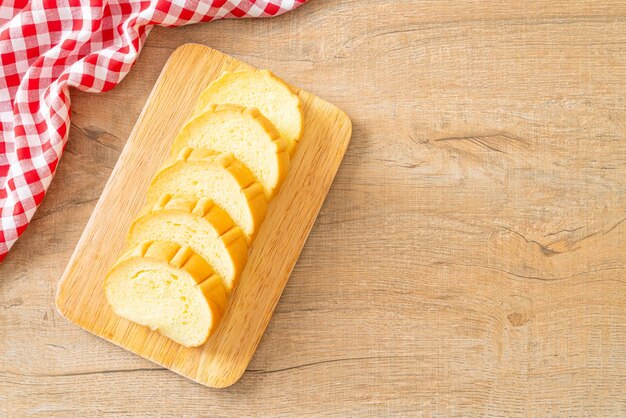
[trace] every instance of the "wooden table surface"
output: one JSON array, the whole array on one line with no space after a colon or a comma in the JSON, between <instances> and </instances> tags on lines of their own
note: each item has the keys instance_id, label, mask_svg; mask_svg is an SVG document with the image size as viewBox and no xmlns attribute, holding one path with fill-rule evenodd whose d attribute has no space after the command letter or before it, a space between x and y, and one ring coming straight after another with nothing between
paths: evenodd
<instances>
[{"instance_id":1,"label":"wooden table surface","mask_svg":"<svg viewBox=\"0 0 626 418\"><path fill-rule=\"evenodd\" d=\"M69 143L49 193L29 228L0 267L0 415L96 416L101 415L353 415L626 416L626 5L625 1L412 1L314 0L294 12L275 19L217 22L176 29L155 28L131 74L112 92L96 95L72 91L73 120ZM343 108L353 120L353 138L340 171L249 369L238 384L219 391L198 385L72 326L55 311L54 299L57 283L120 152L165 61L176 47L187 42L206 44L259 67L270 68L289 81Z\"/></svg>"}]
</instances>

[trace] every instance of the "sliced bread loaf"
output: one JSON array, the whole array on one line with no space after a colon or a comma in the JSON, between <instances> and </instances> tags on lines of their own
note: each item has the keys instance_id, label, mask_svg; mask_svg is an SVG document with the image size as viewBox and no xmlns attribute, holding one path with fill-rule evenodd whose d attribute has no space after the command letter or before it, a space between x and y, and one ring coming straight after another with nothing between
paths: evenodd
<instances>
[{"instance_id":1,"label":"sliced bread loaf","mask_svg":"<svg viewBox=\"0 0 626 418\"><path fill-rule=\"evenodd\" d=\"M195 117L185 125L174 140L171 150L172 155L177 155L181 149L187 146L194 148L203 148L219 152L230 153L247 166L258 181L263 185L268 199L272 197L282 183L287 173L289 164L289 155L286 149L286 141L282 139L272 123L268 120L255 108L247 108L237 105L226 104L222 105L209 105L202 113Z\"/></svg>"},{"instance_id":2,"label":"sliced bread loaf","mask_svg":"<svg viewBox=\"0 0 626 418\"><path fill-rule=\"evenodd\" d=\"M286 83L267 70L257 70L253 71L226 72L205 89L198 100L196 107L196 114L200 113L210 104L232 103L250 107L257 107L263 115L273 122L282 137L290 142L289 146L291 155L296 143L300 138L303 128L303 116L301 102L299 98Z\"/></svg>"},{"instance_id":3,"label":"sliced bread loaf","mask_svg":"<svg viewBox=\"0 0 626 418\"><path fill-rule=\"evenodd\" d=\"M187 347L195 347L204 343L218 324L226 304L226 296L221 279L213 271L206 261L196 254L188 247L182 247L173 243L161 241L147 242L141 243L130 250L116 263L105 279L105 291L108 302L116 314L129 320L159 331L163 335Z\"/></svg>"},{"instance_id":4,"label":"sliced bread loaf","mask_svg":"<svg viewBox=\"0 0 626 418\"><path fill-rule=\"evenodd\" d=\"M187 148L182 149L175 161L157 173L147 192L148 203L154 205L162 195L169 194L183 196L192 196L197 199L208 198L228 213L237 226L241 228L246 236L248 244L250 243L265 217L267 209L267 203L262 186L257 182L249 169L230 154L219 154L202 149Z\"/></svg>"},{"instance_id":5,"label":"sliced bread loaf","mask_svg":"<svg viewBox=\"0 0 626 418\"><path fill-rule=\"evenodd\" d=\"M188 246L210 264L215 271L222 278L227 294L231 292L246 263L248 252L247 242L243 231L235 225L229 215L222 209L206 198L176 197L170 194L164 194L149 212L138 219L131 225L128 235L129 246L135 246L142 242L158 240L169 241L182 246Z\"/></svg>"}]
</instances>

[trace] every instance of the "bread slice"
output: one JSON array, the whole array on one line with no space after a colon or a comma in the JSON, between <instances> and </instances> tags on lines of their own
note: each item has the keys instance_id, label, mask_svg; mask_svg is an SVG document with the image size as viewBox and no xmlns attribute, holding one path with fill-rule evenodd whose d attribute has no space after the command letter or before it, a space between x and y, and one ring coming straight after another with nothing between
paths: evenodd
<instances>
[{"instance_id":1,"label":"bread slice","mask_svg":"<svg viewBox=\"0 0 626 418\"><path fill-rule=\"evenodd\" d=\"M153 205L165 194L211 199L217 205L226 211L237 226L241 228L246 236L248 244L252 241L267 212L267 203L262 186L255 179L247 168L230 154L218 154L202 149L194 149L186 147L182 150L175 161L158 172L152 182L147 192L148 203Z\"/></svg>"},{"instance_id":2,"label":"bread slice","mask_svg":"<svg viewBox=\"0 0 626 418\"><path fill-rule=\"evenodd\" d=\"M302 135L303 127L303 115L301 102L299 98L286 83L267 70L255 70L253 71L225 72L204 90L197 102L196 109L196 114L201 113L208 105L213 104L233 103L249 107L255 107L276 126L281 136L289 142L290 154L293 154L293 148Z\"/></svg>"},{"instance_id":3,"label":"bread slice","mask_svg":"<svg viewBox=\"0 0 626 418\"><path fill-rule=\"evenodd\" d=\"M226 296L221 279L213 271L206 261L196 254L188 247L182 247L173 243L161 241L147 242L141 243L130 250L115 264L105 279L105 291L107 300L116 314L129 320L158 331L163 335L187 347L199 346L206 341L219 322L226 305Z\"/></svg>"},{"instance_id":4,"label":"bread slice","mask_svg":"<svg viewBox=\"0 0 626 418\"><path fill-rule=\"evenodd\" d=\"M134 221L129 230L128 241L131 247L145 241L164 240L172 242L182 246L188 246L196 253L208 262L222 279L227 292L231 292L235 285L236 281L244 267L248 256L248 248L245 236L242 230L234 224L229 215L222 209L206 198L176 197L170 194L164 194L149 212Z\"/></svg>"},{"instance_id":5,"label":"bread slice","mask_svg":"<svg viewBox=\"0 0 626 418\"><path fill-rule=\"evenodd\" d=\"M273 124L268 120L255 108L248 108L238 105L229 104L213 105L208 106L202 113L195 117L185 125L174 140L171 150L172 155L177 155L184 146L195 148L204 148L218 152L231 153L240 161L248 167L258 181L264 186L266 195L268 199L272 197L281 185L287 173L289 165L289 155L286 149L286 141L282 139Z\"/></svg>"}]
</instances>

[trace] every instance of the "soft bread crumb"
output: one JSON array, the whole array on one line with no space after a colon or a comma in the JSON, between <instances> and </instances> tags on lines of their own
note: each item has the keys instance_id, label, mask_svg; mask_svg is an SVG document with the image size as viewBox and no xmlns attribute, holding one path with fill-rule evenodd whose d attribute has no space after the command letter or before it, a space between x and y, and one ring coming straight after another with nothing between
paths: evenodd
<instances>
[{"instance_id":1,"label":"soft bread crumb","mask_svg":"<svg viewBox=\"0 0 626 418\"><path fill-rule=\"evenodd\" d=\"M303 129L303 115L301 102L299 98L285 82L267 70L255 70L251 71L226 72L205 89L198 100L195 113L199 114L212 104L233 103L248 107L257 107L263 115L273 122L282 137L294 144L300 139Z\"/></svg>"},{"instance_id":2,"label":"soft bread crumb","mask_svg":"<svg viewBox=\"0 0 626 418\"><path fill-rule=\"evenodd\" d=\"M133 222L129 230L128 241L130 246L134 246L144 241L169 241L182 246L188 246L209 263L221 278L228 293L232 290L247 261L247 253L248 249L245 236L241 228L235 225L229 215L209 199L177 196L166 194L153 206L152 210Z\"/></svg>"},{"instance_id":3,"label":"soft bread crumb","mask_svg":"<svg viewBox=\"0 0 626 418\"><path fill-rule=\"evenodd\" d=\"M204 343L219 323L226 301L226 296L221 280L204 260L188 248L167 242L158 241L148 242L139 243L123 256L105 278L105 293L108 301L115 313L129 320L146 326L187 347L199 346Z\"/></svg>"},{"instance_id":4,"label":"soft bread crumb","mask_svg":"<svg viewBox=\"0 0 626 418\"><path fill-rule=\"evenodd\" d=\"M227 213L246 235L249 244L252 240L264 218L267 210L267 202L262 187L254 178L248 169L231 155L225 154L212 154L202 150L184 148L179 154L179 158L170 165L158 172L147 192L148 204L154 204L163 195L168 194L210 199Z\"/></svg>"},{"instance_id":5,"label":"soft bread crumb","mask_svg":"<svg viewBox=\"0 0 626 418\"><path fill-rule=\"evenodd\" d=\"M257 181L263 185L266 194L269 199L277 192L287 173L289 165L289 155L287 149L287 141L282 138L272 123L267 119L255 108L248 108L238 105L230 104L218 105L212 104L185 125L175 139L171 149L171 155L178 155L184 147L201 148L213 151L231 154L250 169Z\"/></svg>"}]
</instances>

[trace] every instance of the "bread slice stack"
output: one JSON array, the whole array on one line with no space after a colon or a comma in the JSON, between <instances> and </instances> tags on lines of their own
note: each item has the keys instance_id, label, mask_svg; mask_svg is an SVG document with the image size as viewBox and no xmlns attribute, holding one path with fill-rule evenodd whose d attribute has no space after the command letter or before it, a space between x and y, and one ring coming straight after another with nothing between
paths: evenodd
<instances>
[{"instance_id":1,"label":"bread slice stack","mask_svg":"<svg viewBox=\"0 0 626 418\"><path fill-rule=\"evenodd\" d=\"M147 204L128 231L128 249L111 269L105 280L105 293L112 310L120 316L154 330L184 346L195 347L204 344L217 327L247 261L249 249L266 215L268 203L278 192L288 173L290 160L303 131L303 117L300 100L288 85L267 70L225 73L204 91L197 102L194 115L183 127L173 142L170 159L155 175L147 192Z\"/></svg>"}]
</instances>

